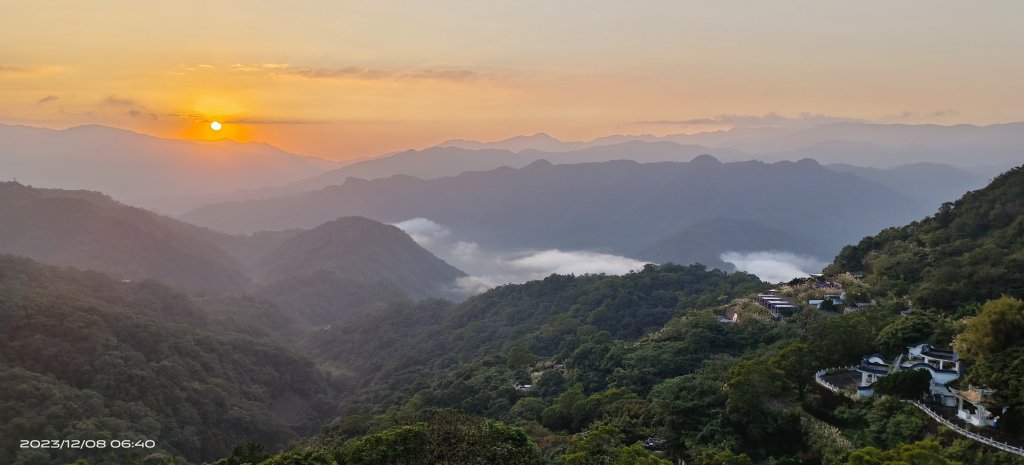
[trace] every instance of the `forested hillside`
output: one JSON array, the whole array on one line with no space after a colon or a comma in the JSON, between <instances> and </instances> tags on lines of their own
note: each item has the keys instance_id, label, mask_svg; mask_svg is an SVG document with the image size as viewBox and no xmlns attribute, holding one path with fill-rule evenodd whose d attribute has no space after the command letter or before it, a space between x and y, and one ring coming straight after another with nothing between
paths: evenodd
<instances>
[{"instance_id":1,"label":"forested hillside","mask_svg":"<svg viewBox=\"0 0 1024 465\"><path fill-rule=\"evenodd\" d=\"M333 413L333 387L308 359L288 347L285 342L246 336L217 323L184 295L155 282L122 283L95 272L57 269L12 256L0 256L0 391L0 436L6 439L0 447L0 463L20 465L51 465L88 457L96 465L121 465L144 454L163 452L195 463L227 454L234 445L253 439L275 449L316 431L321 420ZM154 439L155 450L45 450L19 449L17 439L56 439Z\"/></svg>"},{"instance_id":2,"label":"forested hillside","mask_svg":"<svg viewBox=\"0 0 1024 465\"><path fill-rule=\"evenodd\" d=\"M902 227L886 229L875 236L865 238L856 245L845 247L830 268L833 273L842 270L866 273L868 282L882 295L909 296L914 307L935 308L949 312L972 313L970 307L1005 294L1019 298L1024 297L1024 168L1018 167L999 176L987 187L967 194L957 201L943 204L935 215Z\"/></svg>"},{"instance_id":3,"label":"forested hillside","mask_svg":"<svg viewBox=\"0 0 1024 465\"><path fill-rule=\"evenodd\" d=\"M288 238L254 262L251 274L262 283L271 283L291 278L300 278L319 272L329 272L341 279L366 283L392 283L410 296L419 298L440 295L453 286L455 279L466 275L419 246L405 233L395 226L387 225L362 217L344 217L326 223Z\"/></svg>"},{"instance_id":4,"label":"forested hillside","mask_svg":"<svg viewBox=\"0 0 1024 465\"><path fill-rule=\"evenodd\" d=\"M820 311L803 303L831 291L797 279L778 291L804 308L787 319L773 319L750 298L770 286L751 275L710 270L700 265L651 265L626 275L556 275L519 285L501 286L457 304L442 300L407 301L387 286L356 289L332 271L314 272L301 279L280 281L269 295L192 300L154 282L124 283L92 273L58 270L19 259L6 259L3 278L3 368L15 383L1 384L18 402L3 406L20 420L3 424L15 437L48 434L46 419L78 418L92 422L65 421L57 434L73 434L73 428L105 428L89 433L163 438L167 455L150 457L66 452L60 459L134 460L146 465L218 461L218 465L522 463L567 465L592 464L750 464L857 465L886 463L1020 465L1024 460L955 435L900 399L921 398L920 387L897 376L879 385L877 397L853 401L816 387L816 370L853 364L869 353L892 358L919 341L958 349L968 369L960 382L996 389L1010 408L999 420L1000 440L1024 443L1021 300L992 293L956 294L957 305L945 306L921 297L930 272L896 274L910 262L928 270L945 261L969 267L976 252L999 243L1000 261L993 262L1011 276L1022 245L1017 239L1020 169L949 206L945 224L957 234L945 235L932 218L880 234L907 234L873 249L847 248L826 277L842 284L850 302L875 302L851 312ZM20 451L15 463L47 463L33 451ZM1016 282L993 277L992 285L1014 296ZM902 255L908 242L919 240L920 261ZM68 399L80 399L36 417L41 406ZM318 434L301 424L330 416ZM312 364L332 374L330 385ZM193 381L183 386L164 383L179 378ZM70 408L83 402L90 395L86 412ZM866 272L863 281L841 270Z\"/></svg>"},{"instance_id":5,"label":"forested hillside","mask_svg":"<svg viewBox=\"0 0 1024 465\"><path fill-rule=\"evenodd\" d=\"M820 369L853 364L869 353L891 358L924 339L939 348L955 346L967 363L961 387L973 382L997 390L1010 407L1000 420L1001 440L1024 444L1024 395L1020 382L1021 339L1024 335L1020 300L987 293L959 295L961 313L916 297L907 313L907 292L918 292L919 282L879 273L877 268L851 268L868 274L864 280L832 273L830 279L843 281L849 299L877 303L842 315L807 308L785 321L767 319L748 298L766 286L744 275L705 271L702 267L652 266L626 276L553 276L541 281L499 287L456 306L440 301L393 305L312 336L305 345L317 359L347 367L352 395L344 400L341 417L308 447L339 463L359 463L344 451L372 437L379 444L397 445L393 422L414 426L449 408L516 425L537 443L545 457L531 463L667 463L682 458L694 464L802 464L855 465L891 463L1017 465L1024 461L935 426L931 419L899 398L919 398L920 392L896 376L877 388L889 394L854 402L815 387L813 374ZM975 249L1000 241L1002 257L1009 260L1021 253L1021 244L1005 236L1021 221L1002 214L1015 211L1017 169L956 203L946 224L968 242L934 257L969 264ZM781 290L795 302L827 291L798 280ZM868 264L900 259L901 248L881 247L866 254ZM390 456L378 463L405 463L423 452ZM899 230L929 230L932 218ZM1016 283L1000 280L991 283L1013 293ZM931 256L923 254L922 267L936 266ZM724 322L722 315L739 314L739 322ZM930 229L940 239L942 227Z\"/></svg>"},{"instance_id":6,"label":"forested hillside","mask_svg":"<svg viewBox=\"0 0 1024 465\"><path fill-rule=\"evenodd\" d=\"M153 278L169 284L200 292L239 292L249 283L235 259L207 239L220 234L157 215L145 210L126 206L96 192L38 189L7 181L0 185L0 252L30 257L45 263L104 271L123 279Z\"/></svg>"}]
</instances>

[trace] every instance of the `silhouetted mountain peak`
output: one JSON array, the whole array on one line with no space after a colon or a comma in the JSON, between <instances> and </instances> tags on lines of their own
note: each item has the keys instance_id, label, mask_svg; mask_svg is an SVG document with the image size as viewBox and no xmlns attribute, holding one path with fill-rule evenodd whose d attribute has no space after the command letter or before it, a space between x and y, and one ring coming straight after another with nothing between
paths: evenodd
<instances>
[{"instance_id":1,"label":"silhouetted mountain peak","mask_svg":"<svg viewBox=\"0 0 1024 465\"><path fill-rule=\"evenodd\" d=\"M267 283L328 271L341 278L369 283L391 282L413 297L438 296L452 287L455 279L465 274L422 248L398 227L381 223L361 216L348 216L336 219L290 237L257 261L254 266L253 275L257 280Z\"/></svg>"},{"instance_id":2,"label":"silhouetted mountain peak","mask_svg":"<svg viewBox=\"0 0 1024 465\"><path fill-rule=\"evenodd\" d=\"M718 159L711 155L707 154L703 154L693 158L690 162L690 164L696 167L718 166L722 164Z\"/></svg>"},{"instance_id":3,"label":"silhouetted mountain peak","mask_svg":"<svg viewBox=\"0 0 1024 465\"><path fill-rule=\"evenodd\" d=\"M551 162L545 159L540 159L530 163L522 169L525 170L532 170L545 169L555 166Z\"/></svg>"}]
</instances>

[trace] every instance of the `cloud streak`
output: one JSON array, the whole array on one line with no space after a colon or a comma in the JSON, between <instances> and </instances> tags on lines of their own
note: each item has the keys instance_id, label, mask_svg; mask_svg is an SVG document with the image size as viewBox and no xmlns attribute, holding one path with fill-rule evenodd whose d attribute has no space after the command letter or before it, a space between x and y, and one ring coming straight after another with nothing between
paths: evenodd
<instances>
[{"instance_id":1,"label":"cloud streak","mask_svg":"<svg viewBox=\"0 0 1024 465\"><path fill-rule=\"evenodd\" d=\"M576 251L555 249L508 252L487 251L475 242L453 240L454 234L449 228L425 218L415 218L395 224L413 238L417 243L470 275L459 279L455 283L455 290L468 295L476 294L497 286L513 283L521 283L546 277L552 274L622 274L641 268L647 263L626 257L590 251Z\"/></svg>"},{"instance_id":2,"label":"cloud streak","mask_svg":"<svg viewBox=\"0 0 1024 465\"><path fill-rule=\"evenodd\" d=\"M294 76L311 79L376 81L383 80L423 80L446 81L468 81L482 78L486 75L477 71L459 68L449 69L416 69L410 70L378 69L359 67L320 68L296 66L288 64L270 64L234 64L229 67L232 71L255 74Z\"/></svg>"},{"instance_id":3,"label":"cloud streak","mask_svg":"<svg viewBox=\"0 0 1024 465\"><path fill-rule=\"evenodd\" d=\"M924 117L931 117L938 118L950 116L957 116L961 113L954 109L942 109L925 112L913 111L908 110L896 115L887 116L886 119L910 119Z\"/></svg>"},{"instance_id":4,"label":"cloud streak","mask_svg":"<svg viewBox=\"0 0 1024 465\"><path fill-rule=\"evenodd\" d=\"M637 121L633 124L650 125L695 126L726 126L749 127L799 127L842 122L864 122L865 120L853 118L829 115L818 113L803 112L795 116L787 116L775 113L768 113L760 115L725 114L711 117L675 120L657 120Z\"/></svg>"},{"instance_id":5,"label":"cloud streak","mask_svg":"<svg viewBox=\"0 0 1024 465\"><path fill-rule=\"evenodd\" d=\"M40 99L35 102L36 105L41 105L55 101L59 99L59 97L55 95L48 95Z\"/></svg>"},{"instance_id":6,"label":"cloud streak","mask_svg":"<svg viewBox=\"0 0 1024 465\"><path fill-rule=\"evenodd\" d=\"M122 97L117 94L108 95L108 96L101 101L99 106L101 111L106 107L118 107L125 108L124 114L134 119L145 118L152 120L158 120L159 116L155 113L149 110L136 99L132 97Z\"/></svg>"},{"instance_id":7,"label":"cloud streak","mask_svg":"<svg viewBox=\"0 0 1024 465\"><path fill-rule=\"evenodd\" d=\"M724 252L720 257L722 261L733 264L737 270L753 274L765 281L773 283L787 282L797 277L805 277L810 273L818 272L827 264L813 257L780 251L758 251L756 252Z\"/></svg>"},{"instance_id":8,"label":"cloud streak","mask_svg":"<svg viewBox=\"0 0 1024 465\"><path fill-rule=\"evenodd\" d=\"M326 124L329 122L323 121L295 120L291 119L250 119L252 118L219 119L211 118L207 115L195 113L174 113L169 116L189 119L194 122L203 123L208 123L215 120L224 124L245 125L294 125L317 124Z\"/></svg>"}]
</instances>

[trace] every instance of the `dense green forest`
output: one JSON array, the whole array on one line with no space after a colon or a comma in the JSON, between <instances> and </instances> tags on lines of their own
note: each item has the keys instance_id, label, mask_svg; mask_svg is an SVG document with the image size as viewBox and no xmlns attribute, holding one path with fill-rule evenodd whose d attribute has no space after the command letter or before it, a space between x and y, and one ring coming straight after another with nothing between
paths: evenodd
<instances>
[{"instance_id":1,"label":"dense green forest","mask_svg":"<svg viewBox=\"0 0 1024 465\"><path fill-rule=\"evenodd\" d=\"M96 272L57 269L7 255L0 257L0 399L4 421L0 423L0 463L16 465L44 465L85 457L95 464L122 465L141 451L121 450L60 451L20 449L16 439L46 439L67 438L156 440L156 450L192 463L228 453L235 444L253 439L277 449L317 430L318 423L334 410L333 387L310 360L280 342L247 336L221 324L193 304L187 296L155 282L123 283Z\"/></svg>"},{"instance_id":2,"label":"dense green forest","mask_svg":"<svg viewBox=\"0 0 1024 465\"><path fill-rule=\"evenodd\" d=\"M0 407L17 415L2 436L77 435L81 427L94 434L158 438L162 447L152 455L120 456L105 452L45 456L36 451L4 449L14 463L50 463L42 459L156 465L210 462L218 465L467 464L686 464L915 465L1022 465L1024 458L995 450L944 429L904 400L921 396L922 379L912 373L883 379L874 398L853 401L818 388L813 379L818 369L850 365L871 352L893 357L923 339L939 347L956 347L968 370L961 382L994 388L1010 405L998 432L1000 439L1024 444L1024 307L1019 288L1023 171L1017 168L921 222L887 231L844 250L826 273L843 282L849 299L876 303L846 314L805 308L784 321L767 317L749 298L770 286L751 275L710 270L700 265L651 265L627 275L553 276L524 284L501 286L458 304L442 300L409 301L381 287L354 294L338 314L324 301L337 277L324 276L290 284L277 293L194 301L156 283L122 283L93 273L59 270L12 258L6 259L0 282L4 338L2 398L19 400ZM939 287L950 268L966 279L987 275L986 285ZM818 290L799 280L784 286L797 303ZM990 263L974 256L991 248L997 249ZM283 309L309 306L306 315ZM863 280L843 272L864 272Z\"/></svg>"}]
</instances>

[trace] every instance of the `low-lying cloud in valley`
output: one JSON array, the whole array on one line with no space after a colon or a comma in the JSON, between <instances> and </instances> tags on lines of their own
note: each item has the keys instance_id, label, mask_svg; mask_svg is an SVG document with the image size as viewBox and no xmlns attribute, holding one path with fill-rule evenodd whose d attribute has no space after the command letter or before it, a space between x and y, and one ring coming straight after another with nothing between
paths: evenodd
<instances>
[{"instance_id":1,"label":"low-lying cloud in valley","mask_svg":"<svg viewBox=\"0 0 1024 465\"><path fill-rule=\"evenodd\" d=\"M475 294L497 286L512 283L522 283L530 280L541 279L552 274L622 274L642 268L645 262L617 255L588 251L569 251L556 249L509 252L485 250L475 242L454 240L451 229L426 218L416 218L394 224L411 236L417 243L454 266L466 272L469 276L457 279L456 285L457 291L468 294Z\"/></svg>"},{"instance_id":2,"label":"low-lying cloud in valley","mask_svg":"<svg viewBox=\"0 0 1024 465\"><path fill-rule=\"evenodd\" d=\"M722 261L733 264L738 270L753 274L765 281L773 283L789 281L797 277L805 277L810 273L816 273L824 267L826 263L814 257L779 251L735 252L730 251L720 255Z\"/></svg>"}]
</instances>

